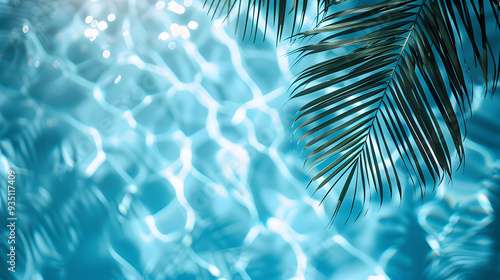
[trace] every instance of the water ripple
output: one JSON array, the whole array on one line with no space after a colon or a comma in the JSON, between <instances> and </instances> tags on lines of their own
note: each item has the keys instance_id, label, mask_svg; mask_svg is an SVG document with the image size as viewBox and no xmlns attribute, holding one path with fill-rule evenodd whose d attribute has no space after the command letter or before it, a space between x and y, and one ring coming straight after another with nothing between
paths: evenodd
<instances>
[{"instance_id":1,"label":"water ripple","mask_svg":"<svg viewBox=\"0 0 500 280\"><path fill-rule=\"evenodd\" d=\"M457 174L453 187L439 186L437 197L429 197L423 206L408 187L400 210L398 201L377 212L372 210L355 224L344 226L340 216L331 228L326 228L335 203L335 194L319 206L321 194L310 197L313 191L304 189L308 179L302 172L302 159L292 143L290 127L298 104L291 102L284 106L292 73L289 68L291 57L282 57L291 46L283 42L276 47L271 35L263 42L242 42L233 35L234 30L220 20L210 21L200 2L184 1L0 1L0 121L0 160L2 185L5 189L7 169L14 169L18 175L18 242L16 279L377 279L413 279L478 278L499 272L482 269L497 258L498 224L494 216L500 204L500 140L500 127L490 115L499 112L491 105L479 106L477 97L473 106L478 112L471 121L467 149L468 161L463 175ZM2 217L6 217L5 206L6 192L1 192ZM2 262L7 250L2 242ZM488 129L491 137L485 137L484 129Z\"/></svg>"}]
</instances>

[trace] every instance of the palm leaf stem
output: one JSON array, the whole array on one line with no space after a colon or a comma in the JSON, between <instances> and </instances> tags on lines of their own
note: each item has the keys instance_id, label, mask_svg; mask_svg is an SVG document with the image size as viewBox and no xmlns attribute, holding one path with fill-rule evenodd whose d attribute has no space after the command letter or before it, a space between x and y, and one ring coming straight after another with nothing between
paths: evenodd
<instances>
[{"instance_id":1,"label":"palm leaf stem","mask_svg":"<svg viewBox=\"0 0 500 280\"><path fill-rule=\"evenodd\" d=\"M374 115L370 123L367 127L369 127L367 132L363 141L363 148L358 152L356 162L357 163L359 158L363 155L366 145L367 141L369 138L371 132L374 126L373 124L376 119L378 123L378 113L384 100L387 95L387 91L395 73L403 56L404 50L408 43L414 29L414 27L422 10L427 0L423 0L418 11L417 11L415 19L412 24L410 28L403 44L401 50L395 63L395 66L392 71L388 76L388 81L381 98L375 110ZM342 203L341 198L339 198L338 206L335 208L334 217L338 211L338 209ZM314 192L316 192L324 186L323 184L326 180L318 186ZM399 178L397 178L400 197L402 196L401 190L401 186L399 184ZM381 186L380 190L381 196L381 202L383 199L383 189ZM335 185L333 183L327 193L328 194L332 190ZM323 202L327 195L321 200L320 204ZM314 181L312 179L308 186ZM391 192L392 197L392 188L390 188ZM387 180L390 182L392 180Z\"/></svg>"}]
</instances>

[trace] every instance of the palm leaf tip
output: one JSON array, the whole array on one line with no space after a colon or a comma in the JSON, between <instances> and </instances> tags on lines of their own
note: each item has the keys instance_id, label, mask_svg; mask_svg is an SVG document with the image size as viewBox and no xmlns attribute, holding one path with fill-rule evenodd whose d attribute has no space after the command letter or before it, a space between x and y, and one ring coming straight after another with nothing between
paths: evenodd
<instances>
[{"instance_id":1,"label":"palm leaf tip","mask_svg":"<svg viewBox=\"0 0 500 280\"><path fill-rule=\"evenodd\" d=\"M292 97L313 96L312 100L303 106L297 119L298 129L305 131L301 139L306 141L305 149L310 153L306 160L311 168L319 168L310 181L319 181L316 191L328 186L323 202L337 184L341 186L332 220L337 216L349 192L353 197L348 218L352 215L354 200L359 191L363 192L362 201L363 207L368 194L374 189L379 195L381 205L388 189L390 197L396 187L401 198L406 177L411 184L419 187L422 197L428 185L434 187L452 174L452 166L456 156L461 164L464 158L463 138L465 126L465 117L470 110L471 84L468 77L468 66L475 65L483 75L485 84L491 84L494 91L499 79L499 46L490 43L486 31L499 33L498 14L495 9L498 1L490 0L490 6L479 0L456 1L450 0L385 0L340 11L326 15L318 28L298 34L304 38L323 35L318 42L300 47L296 51L303 57L347 48L349 54L337 56L309 67L298 75ZM485 25L485 13L489 10L496 18L497 27L493 30ZM469 44L474 60L472 64L465 53Z\"/></svg>"}]
</instances>

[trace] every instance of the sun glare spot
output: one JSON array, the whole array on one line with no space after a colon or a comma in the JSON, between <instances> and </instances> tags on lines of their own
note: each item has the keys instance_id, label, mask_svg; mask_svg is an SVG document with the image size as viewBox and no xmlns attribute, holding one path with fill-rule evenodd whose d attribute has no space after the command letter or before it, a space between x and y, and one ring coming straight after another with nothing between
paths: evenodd
<instances>
[{"instance_id":1,"label":"sun glare spot","mask_svg":"<svg viewBox=\"0 0 500 280\"><path fill-rule=\"evenodd\" d=\"M164 41L168 40L170 36L167 32L163 32L158 35L158 39Z\"/></svg>"},{"instance_id":2,"label":"sun glare spot","mask_svg":"<svg viewBox=\"0 0 500 280\"><path fill-rule=\"evenodd\" d=\"M215 266L213 265L209 265L208 269L211 275L216 276L214 277L219 277L221 273L219 269Z\"/></svg>"},{"instance_id":3,"label":"sun glare spot","mask_svg":"<svg viewBox=\"0 0 500 280\"><path fill-rule=\"evenodd\" d=\"M194 30L198 28L198 23L194 21L190 21L188 24L188 26L189 28Z\"/></svg>"},{"instance_id":4,"label":"sun glare spot","mask_svg":"<svg viewBox=\"0 0 500 280\"><path fill-rule=\"evenodd\" d=\"M168 8L167 9L175 13L179 14L183 14L185 12L185 8L174 1L170 1L168 4Z\"/></svg>"},{"instance_id":5,"label":"sun glare spot","mask_svg":"<svg viewBox=\"0 0 500 280\"><path fill-rule=\"evenodd\" d=\"M89 16L86 17L85 20L86 23L89 24L93 21L93 17L89 15Z\"/></svg>"},{"instance_id":6,"label":"sun glare spot","mask_svg":"<svg viewBox=\"0 0 500 280\"><path fill-rule=\"evenodd\" d=\"M373 276L374 275L370 276L366 279L369 280L385 280L388 278L383 275L377 275Z\"/></svg>"},{"instance_id":7,"label":"sun glare spot","mask_svg":"<svg viewBox=\"0 0 500 280\"><path fill-rule=\"evenodd\" d=\"M98 24L98 29L102 31L106 29L107 29L108 26L106 22L104 21L100 21Z\"/></svg>"},{"instance_id":8,"label":"sun glare spot","mask_svg":"<svg viewBox=\"0 0 500 280\"><path fill-rule=\"evenodd\" d=\"M173 23L170 27L171 32L174 37L176 37L180 36L184 39L188 39L190 37L190 33L187 27L185 26L178 26L180 25Z\"/></svg>"},{"instance_id":9,"label":"sun glare spot","mask_svg":"<svg viewBox=\"0 0 500 280\"><path fill-rule=\"evenodd\" d=\"M164 8L165 6L165 2L163 1L158 1L155 6L157 10L160 10Z\"/></svg>"},{"instance_id":10,"label":"sun glare spot","mask_svg":"<svg viewBox=\"0 0 500 280\"><path fill-rule=\"evenodd\" d=\"M154 134L148 133L146 137L146 145L150 147L151 146L152 146L155 140L155 136L153 135Z\"/></svg>"},{"instance_id":11,"label":"sun glare spot","mask_svg":"<svg viewBox=\"0 0 500 280\"><path fill-rule=\"evenodd\" d=\"M137 186L133 185L131 185L130 184L129 189L131 193L136 193L138 189L137 190Z\"/></svg>"},{"instance_id":12,"label":"sun glare spot","mask_svg":"<svg viewBox=\"0 0 500 280\"><path fill-rule=\"evenodd\" d=\"M218 27L222 26L223 20L221 19L216 19L218 20L214 20L213 25Z\"/></svg>"},{"instance_id":13,"label":"sun glare spot","mask_svg":"<svg viewBox=\"0 0 500 280\"><path fill-rule=\"evenodd\" d=\"M109 58L110 56L110 51L108 50L104 50L102 54L103 57L105 58Z\"/></svg>"}]
</instances>

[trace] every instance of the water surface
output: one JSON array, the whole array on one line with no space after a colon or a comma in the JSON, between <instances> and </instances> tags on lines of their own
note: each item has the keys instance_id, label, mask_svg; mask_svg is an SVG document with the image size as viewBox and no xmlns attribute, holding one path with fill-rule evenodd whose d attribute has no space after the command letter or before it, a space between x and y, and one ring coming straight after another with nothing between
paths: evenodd
<instances>
[{"instance_id":1,"label":"water surface","mask_svg":"<svg viewBox=\"0 0 500 280\"><path fill-rule=\"evenodd\" d=\"M288 70L292 58L283 56L291 47L285 42L276 46L272 38L255 44L240 40L221 20L211 21L199 2L125 1L20 1L0 0L0 147L2 219L6 218L7 170L12 169L17 172L17 256L16 273L0 270L1 279L370 279L493 279L499 276L499 229L495 214L500 204L500 97L476 98L465 145L467 154L465 166L457 171L452 184L444 184L422 202L408 181L402 204L397 199L380 209L374 204L366 217L345 226L341 215L331 228L327 227L337 196L334 192L320 207L321 194L312 196L312 189L304 189L310 179L303 174L300 148L291 141L290 128L299 103L287 103L289 82L295 73ZM8 231L2 230L1 261L6 262Z\"/></svg>"}]
</instances>

